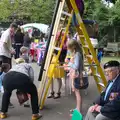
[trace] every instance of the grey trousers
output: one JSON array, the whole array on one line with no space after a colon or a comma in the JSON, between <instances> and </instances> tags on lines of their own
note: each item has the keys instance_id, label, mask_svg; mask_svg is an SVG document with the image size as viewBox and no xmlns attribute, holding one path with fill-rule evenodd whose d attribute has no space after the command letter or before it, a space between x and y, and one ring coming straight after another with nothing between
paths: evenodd
<instances>
[{"instance_id":1,"label":"grey trousers","mask_svg":"<svg viewBox=\"0 0 120 120\"><path fill-rule=\"evenodd\" d=\"M94 113L93 111L93 114L90 110L90 107L86 115L85 120L111 120L111 119L104 116L100 113Z\"/></svg>"}]
</instances>

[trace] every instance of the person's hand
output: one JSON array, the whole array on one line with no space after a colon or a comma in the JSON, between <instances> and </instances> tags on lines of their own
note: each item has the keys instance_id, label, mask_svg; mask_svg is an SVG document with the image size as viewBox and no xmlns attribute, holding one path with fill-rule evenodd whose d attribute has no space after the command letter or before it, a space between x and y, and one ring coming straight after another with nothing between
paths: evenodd
<instances>
[{"instance_id":1,"label":"person's hand","mask_svg":"<svg viewBox=\"0 0 120 120\"><path fill-rule=\"evenodd\" d=\"M65 63L69 63L70 60L67 58L65 59Z\"/></svg>"},{"instance_id":2,"label":"person's hand","mask_svg":"<svg viewBox=\"0 0 120 120\"><path fill-rule=\"evenodd\" d=\"M14 49L12 49L11 52L11 54L15 54L16 53Z\"/></svg>"},{"instance_id":3,"label":"person's hand","mask_svg":"<svg viewBox=\"0 0 120 120\"><path fill-rule=\"evenodd\" d=\"M96 112L100 112L101 108L101 106L97 106L95 110Z\"/></svg>"},{"instance_id":4,"label":"person's hand","mask_svg":"<svg viewBox=\"0 0 120 120\"><path fill-rule=\"evenodd\" d=\"M63 66L65 71L69 71L70 69L71 68L67 66L69 65L65 64Z\"/></svg>"},{"instance_id":5,"label":"person's hand","mask_svg":"<svg viewBox=\"0 0 120 120\"><path fill-rule=\"evenodd\" d=\"M90 108L90 112L94 112L95 110L99 105L97 104L95 105Z\"/></svg>"}]
</instances>

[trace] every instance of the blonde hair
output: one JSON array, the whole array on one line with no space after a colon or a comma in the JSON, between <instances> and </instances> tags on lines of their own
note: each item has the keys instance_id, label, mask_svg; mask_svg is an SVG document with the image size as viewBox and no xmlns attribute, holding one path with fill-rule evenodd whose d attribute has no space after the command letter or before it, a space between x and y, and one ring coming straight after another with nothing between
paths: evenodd
<instances>
[{"instance_id":1,"label":"blonde hair","mask_svg":"<svg viewBox=\"0 0 120 120\"><path fill-rule=\"evenodd\" d=\"M16 61L15 62L16 64L25 63L25 60L22 58L18 58L14 60Z\"/></svg>"},{"instance_id":2,"label":"blonde hair","mask_svg":"<svg viewBox=\"0 0 120 120\"><path fill-rule=\"evenodd\" d=\"M81 45L77 42L79 41L74 40L70 40L67 45L68 49L71 49L76 51L74 52L79 52L83 57L83 51Z\"/></svg>"},{"instance_id":3,"label":"blonde hair","mask_svg":"<svg viewBox=\"0 0 120 120\"><path fill-rule=\"evenodd\" d=\"M69 47L67 48L76 52L74 53L79 52L80 53L82 60L81 66L82 64L83 66L83 70L84 68L84 57L82 47L79 43L78 41L74 40L70 40L68 43L67 47Z\"/></svg>"},{"instance_id":4,"label":"blonde hair","mask_svg":"<svg viewBox=\"0 0 120 120\"><path fill-rule=\"evenodd\" d=\"M24 46L22 46L20 50L21 53L24 53L28 51L28 48Z\"/></svg>"}]
</instances>

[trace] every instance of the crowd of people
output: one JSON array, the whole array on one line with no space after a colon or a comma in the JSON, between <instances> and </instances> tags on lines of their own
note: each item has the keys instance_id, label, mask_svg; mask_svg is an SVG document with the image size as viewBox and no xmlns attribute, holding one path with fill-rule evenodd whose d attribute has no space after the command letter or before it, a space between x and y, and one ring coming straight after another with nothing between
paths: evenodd
<instances>
[{"instance_id":1,"label":"crowd of people","mask_svg":"<svg viewBox=\"0 0 120 120\"><path fill-rule=\"evenodd\" d=\"M34 80L34 72L32 67L28 63L28 56L27 57L26 52L28 55L28 50L31 42L27 32L24 36L17 24L13 23L12 23L8 29L3 33L0 39L0 66L1 70L0 83L0 89L2 101L0 104L1 104L1 111L0 118L4 119L5 118L7 117L8 108L10 105L10 98L13 90L17 89L18 90L22 92L28 93L30 96L32 108L32 114L33 112L32 119L33 120L35 120L41 117L41 114L39 114L38 98L37 89L33 82ZM12 66L11 61L12 63L12 55L16 55L15 56L16 65ZM20 50L22 54L20 59L20 52ZM14 40L14 44L12 44L13 42L13 38ZM26 86L27 83L27 88Z\"/></svg>"},{"instance_id":2,"label":"crowd of people","mask_svg":"<svg viewBox=\"0 0 120 120\"><path fill-rule=\"evenodd\" d=\"M32 67L29 63L29 54L31 42L31 39L28 33L23 31L16 23L12 23L8 29L1 35L0 42L0 98L0 106L1 110L0 117L2 119L9 117L7 116L8 108L13 105L10 101L13 89L18 91L16 93L20 103L19 95L18 93L22 93L27 94L28 97L26 101L31 98L32 120L37 120L43 116L39 113L38 96L37 89L34 83L34 71ZM72 91L75 93L76 99L76 107L74 108L80 113L82 113L82 98L80 94L80 90L84 88L84 81L83 77L84 67L84 52L82 51L82 47L79 41L79 36L77 32L73 38L70 33L66 36L64 44L62 48L61 53L52 78L51 92L48 98L52 98L57 99L61 97L62 78L64 78L66 72L71 84ZM108 79L108 84L104 91L100 95L94 102L94 104L89 108L84 120L120 120L120 67L120 63L114 59L114 61L110 61L104 64L103 69L104 67L104 71L107 81ZM49 79L51 76L51 72L54 68L54 64L57 58L58 51L54 49L50 65L48 69L47 78ZM64 36L64 32L60 27L56 36L55 47L59 47L61 43L61 36ZM84 4L83 0L81 0L81 4L77 4L82 17L84 10ZM58 83L58 89L57 94L55 94L54 87L54 79L57 79ZM101 48L98 52L98 60L100 63L103 55ZM78 22L76 21L76 17L74 14L73 21L73 25L77 26ZM12 63L12 56L14 56L16 65L12 66L11 61ZM74 110L71 110L71 116ZM77 3L80 0L76 0Z\"/></svg>"},{"instance_id":3,"label":"crowd of people","mask_svg":"<svg viewBox=\"0 0 120 120\"><path fill-rule=\"evenodd\" d=\"M73 40L69 39L64 43L59 59L59 61L56 66L60 66L62 65L64 66L64 70L63 69L63 68L56 67L54 73L53 77L53 81L56 79L58 80L58 86L59 84L57 96L53 95L55 94L53 87L53 82L52 82L51 88L51 92L48 98L52 98L56 99L61 97L61 93L60 91L62 83L61 82L61 78L65 75L63 72L65 70L68 73L69 79L71 82L72 90L75 94L76 98L76 110L82 113L82 99L80 93L80 91L82 87L84 84L83 74L84 68L84 55L83 53L81 44L79 43L77 39L74 38ZM120 65L119 61L113 60L114 61L109 61L103 65L105 75L107 80L108 80L108 84L104 91L103 91L94 103L92 107L90 107L87 114L86 115L85 120L119 120L120 118L120 114L119 116L120 110L120 91L119 87L120 75ZM56 58L57 52L58 51L54 50L53 58L52 58L50 67L48 68L52 71L52 67ZM102 60L103 53L102 49L99 49L98 52L98 60L101 64L101 58ZM62 51L64 51L64 46L65 46L67 45L66 49L67 53ZM48 69L48 79L49 77L49 73L50 71ZM58 40L59 38L57 35L56 39ZM63 65L62 62L65 61L65 64ZM71 109L71 114L73 113L74 109L72 111ZM61 34L64 34L64 32L62 31L63 33ZM60 32L57 33L60 34ZM61 57L62 59L62 60L60 59ZM57 43L56 46L58 45Z\"/></svg>"},{"instance_id":4,"label":"crowd of people","mask_svg":"<svg viewBox=\"0 0 120 120\"><path fill-rule=\"evenodd\" d=\"M37 119L42 117L42 116L39 112L38 98L37 89L35 85L34 84L34 73L33 69L29 63L28 65L29 61L28 52L30 48L30 39L27 33L24 34L18 27L15 23L10 24L10 28L5 31L2 35L0 41L0 60L1 66L0 85L1 97L0 95L1 103L1 111L0 118L4 119L5 118L7 117L8 108L12 103L10 102L10 98L13 90L21 91L21 92L29 94L29 99L31 99L32 113L32 120L37 120ZM81 45L78 41L77 37L74 36L72 41L68 34L65 41L58 61L57 66L64 66L62 67L56 67L54 73L52 80L53 79L51 87L51 92L48 98L52 98L57 99L61 97L62 78L64 78L66 72L68 77L71 82L72 91L75 93L76 99L76 107L75 109L81 113L82 113L82 99L80 94L80 90L81 90L83 85L84 85L83 73L84 69L84 56ZM119 85L120 75L120 63L117 61L108 61L104 66L105 74L107 78L108 82L108 84L105 90L96 101L95 101L93 106L89 108L89 109L86 115L85 120L119 120L120 116L119 114L120 112L120 89ZM49 78L51 73L51 71L54 67L54 62L56 61L56 57L59 51L55 50L54 50L50 66L49 67L47 76L49 80ZM61 35L65 35L63 30L58 32L56 39L55 45L57 48L60 44L61 39ZM54 85L54 79L57 79L58 83L58 90L56 96L55 93L54 88L53 83ZM13 54L14 56L15 54L15 59L16 65L12 66L11 63ZM101 62L101 58L102 54L101 50L97 52L99 57L97 61ZM14 39L14 45L12 44L13 37ZM72 115L72 112L74 109L70 111ZM27 88L26 86L27 83Z\"/></svg>"}]
</instances>

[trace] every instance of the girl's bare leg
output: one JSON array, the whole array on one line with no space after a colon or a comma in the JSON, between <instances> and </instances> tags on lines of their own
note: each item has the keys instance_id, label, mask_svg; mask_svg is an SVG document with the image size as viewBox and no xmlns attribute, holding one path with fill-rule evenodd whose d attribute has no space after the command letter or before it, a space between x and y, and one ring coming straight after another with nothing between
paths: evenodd
<instances>
[{"instance_id":1,"label":"girl's bare leg","mask_svg":"<svg viewBox=\"0 0 120 120\"><path fill-rule=\"evenodd\" d=\"M82 106L80 105L82 105L82 101L81 97L80 92L79 90L75 89L76 102L76 108L80 113L81 111Z\"/></svg>"}]
</instances>

